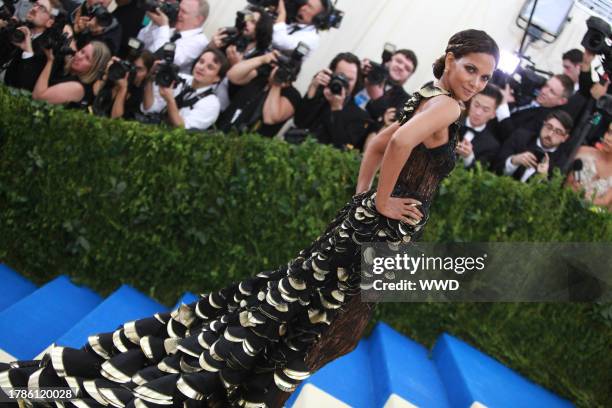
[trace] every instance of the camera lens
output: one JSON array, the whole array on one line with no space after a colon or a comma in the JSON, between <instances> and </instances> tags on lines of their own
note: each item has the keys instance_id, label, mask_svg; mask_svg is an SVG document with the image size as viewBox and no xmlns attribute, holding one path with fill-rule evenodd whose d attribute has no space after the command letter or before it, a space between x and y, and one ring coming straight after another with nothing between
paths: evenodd
<instances>
[{"instance_id":1,"label":"camera lens","mask_svg":"<svg viewBox=\"0 0 612 408\"><path fill-rule=\"evenodd\" d=\"M25 39L25 35L22 31L15 28L15 29L12 33L10 39L12 43L20 43L24 41Z\"/></svg>"}]
</instances>

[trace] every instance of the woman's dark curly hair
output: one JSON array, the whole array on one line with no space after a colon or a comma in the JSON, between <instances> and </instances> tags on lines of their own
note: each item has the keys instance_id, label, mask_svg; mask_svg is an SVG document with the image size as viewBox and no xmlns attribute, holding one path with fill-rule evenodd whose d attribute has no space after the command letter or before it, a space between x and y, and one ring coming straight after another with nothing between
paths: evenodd
<instances>
[{"instance_id":1,"label":"woman's dark curly hair","mask_svg":"<svg viewBox=\"0 0 612 408\"><path fill-rule=\"evenodd\" d=\"M249 9L253 12L257 12L260 16L256 24L255 29L255 34L256 50L267 50L270 46L272 42L273 34L273 29L274 21L272 17L265 9L258 7L252 7Z\"/></svg>"},{"instance_id":2,"label":"woman's dark curly hair","mask_svg":"<svg viewBox=\"0 0 612 408\"><path fill-rule=\"evenodd\" d=\"M445 69L445 58L447 53L452 52L456 59L471 53L485 53L491 55L495 58L496 66L499 61L499 48L495 41L484 31L472 29L468 29L455 34L450 38L444 54L433 63L433 73L436 79L440 79Z\"/></svg>"}]
</instances>

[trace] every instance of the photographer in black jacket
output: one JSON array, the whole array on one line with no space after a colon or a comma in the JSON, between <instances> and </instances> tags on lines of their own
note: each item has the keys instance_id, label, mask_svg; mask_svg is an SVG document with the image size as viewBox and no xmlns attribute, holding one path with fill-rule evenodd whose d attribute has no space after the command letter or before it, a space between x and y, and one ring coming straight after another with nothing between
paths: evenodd
<instances>
[{"instance_id":1,"label":"photographer in black jacket","mask_svg":"<svg viewBox=\"0 0 612 408\"><path fill-rule=\"evenodd\" d=\"M301 104L295 115L295 124L298 128L307 129L314 134L321 143L331 144L339 148L353 148L362 149L366 138L371 120L369 115L355 104L354 97L356 90L361 87L363 77L359 58L351 53L340 53L331 62L329 68L321 71L315 75Z\"/></svg>"},{"instance_id":2,"label":"photographer in black jacket","mask_svg":"<svg viewBox=\"0 0 612 408\"><path fill-rule=\"evenodd\" d=\"M46 57L43 51L44 46L49 42L53 26L61 31L64 19L60 18L61 6L58 0L37 0L32 6L26 17L26 25L16 28L19 32L18 36L24 39L19 42L13 42L15 49L6 70L5 79L6 84L13 87L32 91L40 74L46 63Z\"/></svg>"},{"instance_id":3,"label":"photographer in black jacket","mask_svg":"<svg viewBox=\"0 0 612 408\"><path fill-rule=\"evenodd\" d=\"M103 42L107 45L113 55L117 54L120 48L122 37L122 28L118 21L113 14L117 9L117 4L115 0L85 0L81 6L76 9L72 16L72 21L78 48L79 47L94 40Z\"/></svg>"}]
</instances>

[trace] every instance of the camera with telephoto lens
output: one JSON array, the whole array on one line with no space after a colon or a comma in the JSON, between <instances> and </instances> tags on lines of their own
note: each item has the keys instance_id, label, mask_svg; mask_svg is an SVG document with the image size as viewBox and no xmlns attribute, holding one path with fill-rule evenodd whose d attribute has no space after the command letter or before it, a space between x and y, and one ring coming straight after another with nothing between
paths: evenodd
<instances>
[{"instance_id":1,"label":"camera with telephoto lens","mask_svg":"<svg viewBox=\"0 0 612 408\"><path fill-rule=\"evenodd\" d=\"M170 87L173 82L181 82L181 79L179 75L179 66L173 63L176 46L174 43L168 42L162 48L163 63L159 64L157 73L155 79L156 84L161 87Z\"/></svg>"},{"instance_id":2,"label":"camera with telephoto lens","mask_svg":"<svg viewBox=\"0 0 612 408\"><path fill-rule=\"evenodd\" d=\"M10 43L17 44L23 42L25 39L25 35L23 31L19 30L19 27L27 26L27 24L11 19L7 21L7 25L0 30L0 36Z\"/></svg>"},{"instance_id":3,"label":"camera with telephoto lens","mask_svg":"<svg viewBox=\"0 0 612 408\"><path fill-rule=\"evenodd\" d=\"M158 9L162 12L169 18L169 23L172 27L176 23L178 15L179 9L179 2L168 2L156 0L137 0L137 8L149 12L154 12Z\"/></svg>"},{"instance_id":4,"label":"camera with telephoto lens","mask_svg":"<svg viewBox=\"0 0 612 408\"><path fill-rule=\"evenodd\" d=\"M513 92L516 106L523 106L532 102L535 98L540 90L547 82L547 78L537 73L534 65L526 57L522 57L523 60L529 61L529 65L521 66L521 57L509 57L509 54L503 53L501 55L499 66L504 68L506 65L505 61L509 58L516 58L515 63L510 64L510 69L506 68L502 69L499 68L495 70L490 82L504 89L508 84Z\"/></svg>"},{"instance_id":5,"label":"camera with telephoto lens","mask_svg":"<svg viewBox=\"0 0 612 408\"><path fill-rule=\"evenodd\" d=\"M100 4L96 4L88 10L87 17L95 18L97 23L101 27L107 27L111 25L113 21L113 17L111 13L107 9L107 8Z\"/></svg>"},{"instance_id":6,"label":"camera with telephoto lens","mask_svg":"<svg viewBox=\"0 0 612 408\"><path fill-rule=\"evenodd\" d=\"M290 55L281 52L277 59L277 64L278 69L275 74L273 79L275 83L280 84L294 82L299 74L304 56L307 55L310 49L304 42L300 42Z\"/></svg>"},{"instance_id":7,"label":"camera with telephoto lens","mask_svg":"<svg viewBox=\"0 0 612 408\"><path fill-rule=\"evenodd\" d=\"M333 95L341 95L343 89L348 90L349 86L349 81L345 75L341 73L332 75L328 87Z\"/></svg>"},{"instance_id":8,"label":"camera with telephoto lens","mask_svg":"<svg viewBox=\"0 0 612 408\"><path fill-rule=\"evenodd\" d=\"M612 39L612 31L609 24L604 20L598 17L592 16L586 22L588 29L580 44L587 50L596 55L601 55L603 58L603 66L606 72L610 76L612 76L612 48L609 41Z\"/></svg>"},{"instance_id":9,"label":"camera with telephoto lens","mask_svg":"<svg viewBox=\"0 0 612 408\"><path fill-rule=\"evenodd\" d=\"M325 10L314 17L312 23L318 30L327 30L333 28L339 28L342 22L344 16L344 12L336 9L330 0L321 0ZM287 22L289 23L298 21L297 20L298 13L300 8L308 3L308 0L285 0L285 7L287 15ZM246 0L249 4L269 10L278 8L278 0Z\"/></svg>"},{"instance_id":10,"label":"camera with telephoto lens","mask_svg":"<svg viewBox=\"0 0 612 408\"><path fill-rule=\"evenodd\" d=\"M382 54L382 63L377 63L370 60L370 70L366 77L368 84L373 85L379 85L385 82L389 77L389 73L388 69L386 65L391 59L397 48L394 44L390 43L385 43Z\"/></svg>"}]
</instances>

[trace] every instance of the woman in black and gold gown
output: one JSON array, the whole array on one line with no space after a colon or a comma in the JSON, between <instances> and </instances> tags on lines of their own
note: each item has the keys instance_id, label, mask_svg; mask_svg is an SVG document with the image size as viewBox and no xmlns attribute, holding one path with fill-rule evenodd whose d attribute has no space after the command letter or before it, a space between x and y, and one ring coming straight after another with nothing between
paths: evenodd
<instances>
[{"instance_id":1,"label":"woman in black and gold gown","mask_svg":"<svg viewBox=\"0 0 612 408\"><path fill-rule=\"evenodd\" d=\"M92 335L82 349L55 347L40 361L22 361L0 366L0 386L6 394L10 389L68 387L78 390L78 399L62 404L67 407L281 407L299 383L328 362L352 350L356 345L371 315L372 305L360 301L360 244L366 242L408 242L417 237L428 218L430 204L440 182L454 168L457 124L462 104L483 89L492 74L498 59L498 47L484 31L466 30L452 36L444 54L434 65L435 82L415 93L405 106L402 119L375 136L367 148L361 167L356 195L338 214L319 238L286 265L274 271L260 273L251 278L200 297L198 301L174 311L126 323L114 332ZM379 166L380 174L377 190L368 190Z\"/></svg>"}]
</instances>

